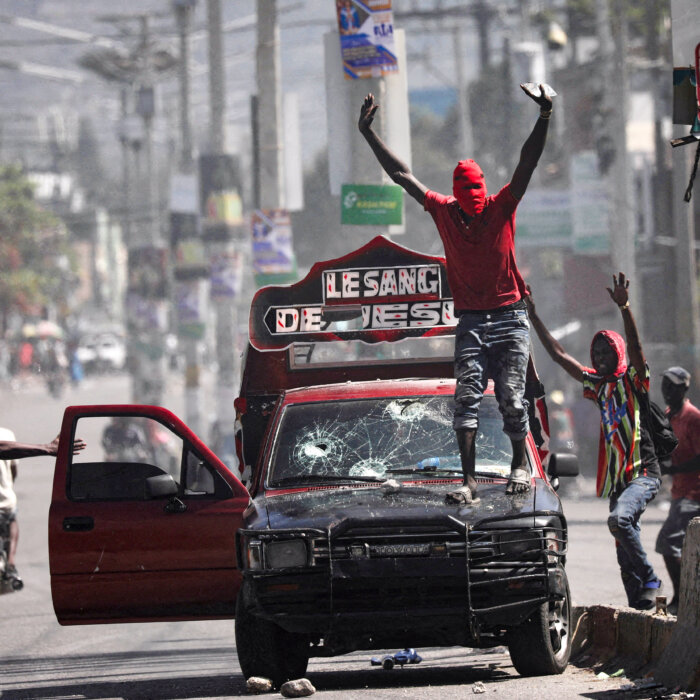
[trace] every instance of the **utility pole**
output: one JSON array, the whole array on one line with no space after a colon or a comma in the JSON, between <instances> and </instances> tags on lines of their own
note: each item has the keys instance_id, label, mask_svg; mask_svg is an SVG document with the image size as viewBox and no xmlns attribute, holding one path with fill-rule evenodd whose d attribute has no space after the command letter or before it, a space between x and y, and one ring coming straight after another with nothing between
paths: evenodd
<instances>
[{"instance_id":1,"label":"utility pole","mask_svg":"<svg viewBox=\"0 0 700 700\"><path fill-rule=\"evenodd\" d=\"M226 465L233 469L235 458L235 413L233 402L237 392L235 387L237 334L239 297L227 298L221 295L213 295L212 302L215 314L215 336L218 373L216 384L216 418L217 432L215 449ZM224 156L226 152L225 129L226 87L221 8L221 0L207 0L210 116L210 152L216 156ZM208 247L213 267L219 260L224 267L234 260L237 247L241 256L244 248L243 235L239 235L235 242L229 238L209 242Z\"/></svg>"},{"instance_id":2,"label":"utility pole","mask_svg":"<svg viewBox=\"0 0 700 700\"><path fill-rule=\"evenodd\" d=\"M285 206L282 178L283 168L280 79L281 72L280 63L279 28L277 18L277 0L257 0L257 36L256 69L258 93L257 113L259 141L259 159L258 190L260 194L260 209L270 209L281 208Z\"/></svg>"},{"instance_id":3,"label":"utility pole","mask_svg":"<svg viewBox=\"0 0 700 700\"><path fill-rule=\"evenodd\" d=\"M683 196L688 184L695 148L684 146L673 150L672 187L672 199L673 227L676 240L675 251L675 300L676 346L680 364L692 373L696 381L700 380L700 331L699 327L700 307L697 294L695 237L693 208L695 199L685 203ZM678 137L687 135L687 129L676 126L674 136Z\"/></svg>"},{"instance_id":4,"label":"utility pole","mask_svg":"<svg viewBox=\"0 0 700 700\"><path fill-rule=\"evenodd\" d=\"M637 279L634 241L629 214L631 198L626 139L626 113L628 101L627 50L627 24L620 0L614 0L612 4L617 30L613 38L608 0L596 0L596 21L601 65L600 98L603 102L600 128L604 130L604 134L614 141L614 156L608 172L604 175L611 198L609 205L609 231L611 258L615 273L622 270L629 279ZM632 304L638 299L638 295L632 294ZM642 319L642 315L637 313L638 324ZM609 86L616 86L612 91Z\"/></svg>"},{"instance_id":5,"label":"utility pole","mask_svg":"<svg viewBox=\"0 0 700 700\"><path fill-rule=\"evenodd\" d=\"M180 132L181 145L179 168L181 174L192 176L195 170L194 164L190 109L190 41L191 19L196 0L172 0L177 21L179 40ZM186 422L195 433L202 435L201 383L200 378L201 372L199 354L199 340L194 333L180 334L180 338L184 345L185 369L185 386L184 390ZM196 305L201 299L203 281L196 277L187 281L189 288Z\"/></svg>"},{"instance_id":6,"label":"utility pole","mask_svg":"<svg viewBox=\"0 0 700 700\"><path fill-rule=\"evenodd\" d=\"M454 64L455 62L455 76L457 83L458 107L458 120L459 148L460 158L469 157L473 152L473 144L471 122L470 100L463 68L465 61L462 41L463 27L456 23L452 29Z\"/></svg>"}]
</instances>

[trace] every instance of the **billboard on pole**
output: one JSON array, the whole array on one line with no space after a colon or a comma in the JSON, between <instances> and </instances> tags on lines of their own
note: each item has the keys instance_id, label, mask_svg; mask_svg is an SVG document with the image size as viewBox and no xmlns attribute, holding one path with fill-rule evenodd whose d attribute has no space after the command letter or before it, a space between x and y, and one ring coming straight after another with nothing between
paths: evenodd
<instances>
[{"instance_id":1,"label":"billboard on pole","mask_svg":"<svg viewBox=\"0 0 700 700\"><path fill-rule=\"evenodd\" d=\"M340 48L345 78L351 80L360 78L377 77L398 70L398 61L394 46L394 36L391 0L369 0L365 2L358 0L336 0L336 10L340 40Z\"/></svg>"}]
</instances>

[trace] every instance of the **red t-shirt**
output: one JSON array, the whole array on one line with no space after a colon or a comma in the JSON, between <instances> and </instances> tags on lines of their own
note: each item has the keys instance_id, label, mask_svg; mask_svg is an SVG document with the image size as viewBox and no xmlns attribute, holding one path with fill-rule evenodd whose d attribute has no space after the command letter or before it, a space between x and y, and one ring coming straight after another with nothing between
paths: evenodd
<instances>
[{"instance_id":1,"label":"red t-shirt","mask_svg":"<svg viewBox=\"0 0 700 700\"><path fill-rule=\"evenodd\" d=\"M678 445L671 455L672 465L679 465L700 453L700 410L686 399L680 411L673 416L669 416L672 428L678 439ZM673 474L672 481L671 495L672 499L687 498L700 502L700 472L682 474Z\"/></svg>"},{"instance_id":2,"label":"red t-shirt","mask_svg":"<svg viewBox=\"0 0 700 700\"><path fill-rule=\"evenodd\" d=\"M463 221L456 199L430 190L425 193L424 208L433 217L444 246L448 281L452 293L455 311L492 309L514 303L526 295L525 284L516 264L514 244L515 224L515 211L519 202L511 192L510 185L506 185L496 195L487 197L485 209L467 225Z\"/></svg>"}]
</instances>

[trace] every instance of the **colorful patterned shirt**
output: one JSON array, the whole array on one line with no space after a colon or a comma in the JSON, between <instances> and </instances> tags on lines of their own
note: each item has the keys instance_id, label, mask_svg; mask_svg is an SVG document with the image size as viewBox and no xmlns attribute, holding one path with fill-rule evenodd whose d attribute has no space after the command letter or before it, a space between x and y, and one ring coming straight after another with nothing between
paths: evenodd
<instances>
[{"instance_id":1,"label":"colorful patterned shirt","mask_svg":"<svg viewBox=\"0 0 700 700\"><path fill-rule=\"evenodd\" d=\"M633 479L643 475L658 476L658 464L650 464L656 459L652 449L651 457L642 445L640 413L641 409L638 393L649 394L649 369L646 365L644 375L640 377L635 368L631 366L615 380L611 381L591 372L583 372L583 397L595 401L600 410L601 423L596 490L599 497L606 497L620 493Z\"/></svg>"}]
</instances>

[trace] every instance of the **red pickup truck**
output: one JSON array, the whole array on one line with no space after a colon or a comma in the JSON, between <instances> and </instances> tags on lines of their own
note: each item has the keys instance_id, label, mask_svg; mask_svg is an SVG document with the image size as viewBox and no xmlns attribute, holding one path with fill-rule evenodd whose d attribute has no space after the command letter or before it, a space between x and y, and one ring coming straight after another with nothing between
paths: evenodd
<instances>
[{"instance_id":1,"label":"red pickup truck","mask_svg":"<svg viewBox=\"0 0 700 700\"><path fill-rule=\"evenodd\" d=\"M455 323L443 259L418 253L379 237L345 257L316 264L305 278L294 285L262 288L254 297L250 319L250 338L236 407L241 429L238 470L231 470L181 421L166 409L152 406L75 406L65 409L49 519L50 573L55 611L60 624L75 624L236 617L236 649L244 676L263 675L278 684L303 675L311 657L337 655L355 650L460 645L467 647L508 646L515 667L525 675L560 673L567 665L571 647L570 598L566 575L567 525L555 488L557 477L577 474L576 457L547 454L543 396L530 398L541 410L526 443L534 487L525 495L505 494L511 454L492 391L482 401L476 455L480 500L469 506L447 505L445 495L462 477L453 424L452 336ZM72 456L71 442L75 436L100 435L85 452Z\"/></svg>"}]
</instances>

